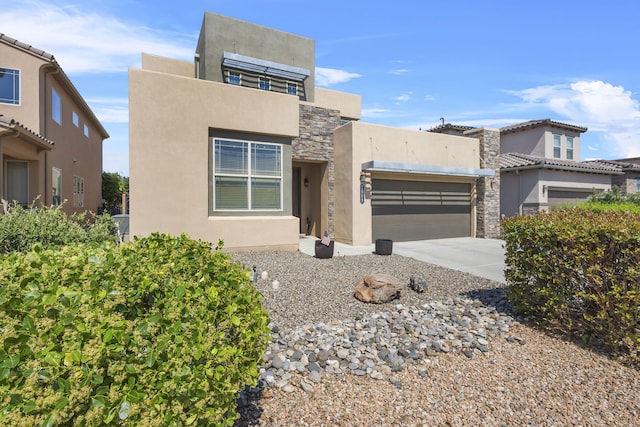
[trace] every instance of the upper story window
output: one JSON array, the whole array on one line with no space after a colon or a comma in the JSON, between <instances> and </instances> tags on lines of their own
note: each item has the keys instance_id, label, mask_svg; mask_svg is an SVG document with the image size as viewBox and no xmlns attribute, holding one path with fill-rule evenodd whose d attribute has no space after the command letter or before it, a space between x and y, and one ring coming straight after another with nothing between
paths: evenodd
<instances>
[{"instance_id":1,"label":"upper story window","mask_svg":"<svg viewBox=\"0 0 640 427\"><path fill-rule=\"evenodd\" d=\"M561 158L561 136L559 135L554 134L553 137L553 157L556 158Z\"/></svg>"},{"instance_id":2,"label":"upper story window","mask_svg":"<svg viewBox=\"0 0 640 427\"><path fill-rule=\"evenodd\" d=\"M6 68L0 68L0 103L16 105L20 105L20 71L18 70Z\"/></svg>"},{"instance_id":3,"label":"upper story window","mask_svg":"<svg viewBox=\"0 0 640 427\"><path fill-rule=\"evenodd\" d=\"M237 72L232 71L228 71L228 83L230 84L237 85L241 85L241 74Z\"/></svg>"},{"instance_id":4,"label":"upper story window","mask_svg":"<svg viewBox=\"0 0 640 427\"><path fill-rule=\"evenodd\" d=\"M73 124L77 127L79 127L79 118L78 114L74 111L72 113L72 120Z\"/></svg>"},{"instance_id":5,"label":"upper story window","mask_svg":"<svg viewBox=\"0 0 640 427\"><path fill-rule=\"evenodd\" d=\"M298 87L297 83L289 82L287 82L286 91L287 89L287 94L296 95L298 94Z\"/></svg>"},{"instance_id":6,"label":"upper story window","mask_svg":"<svg viewBox=\"0 0 640 427\"><path fill-rule=\"evenodd\" d=\"M85 123L84 125L84 134L88 139L89 135L89 128Z\"/></svg>"},{"instance_id":7,"label":"upper story window","mask_svg":"<svg viewBox=\"0 0 640 427\"><path fill-rule=\"evenodd\" d=\"M574 160L574 138L572 137L567 137L566 154L566 158L570 160Z\"/></svg>"},{"instance_id":8,"label":"upper story window","mask_svg":"<svg viewBox=\"0 0 640 427\"><path fill-rule=\"evenodd\" d=\"M214 139L213 175L214 177L213 188L214 211L251 211L282 210L282 146L278 144L220 139Z\"/></svg>"},{"instance_id":9,"label":"upper story window","mask_svg":"<svg viewBox=\"0 0 640 427\"><path fill-rule=\"evenodd\" d=\"M259 77L259 89L265 90L267 91L271 90L271 81L269 78L265 77Z\"/></svg>"},{"instance_id":10,"label":"upper story window","mask_svg":"<svg viewBox=\"0 0 640 427\"><path fill-rule=\"evenodd\" d=\"M51 101L52 103L51 108L52 118L56 123L61 124L62 120L61 97L55 89L52 89L52 96Z\"/></svg>"}]
</instances>

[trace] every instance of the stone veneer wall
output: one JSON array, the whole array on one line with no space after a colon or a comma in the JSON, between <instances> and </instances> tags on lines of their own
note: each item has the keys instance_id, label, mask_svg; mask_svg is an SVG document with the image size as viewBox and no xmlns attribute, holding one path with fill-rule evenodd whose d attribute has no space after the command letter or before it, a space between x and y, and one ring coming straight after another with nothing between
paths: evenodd
<instances>
[{"instance_id":1,"label":"stone veneer wall","mask_svg":"<svg viewBox=\"0 0 640 427\"><path fill-rule=\"evenodd\" d=\"M500 215L500 170L499 163L500 141L500 130L484 128L480 128L465 132L465 136L470 137L479 138L480 144L480 167L484 169L492 169L496 172L494 177L482 177L477 180L477 186L476 221L477 225L476 236L482 238L501 238Z\"/></svg>"},{"instance_id":2,"label":"stone veneer wall","mask_svg":"<svg viewBox=\"0 0 640 427\"><path fill-rule=\"evenodd\" d=\"M328 217L328 232L333 238L334 234L335 188L333 134L334 130L340 126L340 111L309 105L300 105L300 125L299 137L292 142L292 156L294 161L319 161L326 162L326 167L328 187L327 191L328 197L327 203Z\"/></svg>"}]
</instances>

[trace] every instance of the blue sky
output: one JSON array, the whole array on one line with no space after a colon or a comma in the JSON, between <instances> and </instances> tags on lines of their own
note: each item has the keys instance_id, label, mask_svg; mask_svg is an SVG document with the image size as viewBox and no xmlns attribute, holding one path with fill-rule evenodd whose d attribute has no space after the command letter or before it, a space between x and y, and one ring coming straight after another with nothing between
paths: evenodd
<instances>
[{"instance_id":1,"label":"blue sky","mask_svg":"<svg viewBox=\"0 0 640 427\"><path fill-rule=\"evenodd\" d=\"M56 0L5 2L0 10L0 32L53 54L112 136L104 143L104 170L128 175L128 67L139 67L142 52L192 61L199 30L205 10L312 38L316 43L316 85L362 95L363 121L411 129L428 129L444 121L462 125L500 127L528 120L547 118L590 128L581 138L581 159L613 159L640 155L640 2L625 0L532 0L368 1L248 0L244 1L188 0L181 2L158 0Z\"/></svg>"}]
</instances>

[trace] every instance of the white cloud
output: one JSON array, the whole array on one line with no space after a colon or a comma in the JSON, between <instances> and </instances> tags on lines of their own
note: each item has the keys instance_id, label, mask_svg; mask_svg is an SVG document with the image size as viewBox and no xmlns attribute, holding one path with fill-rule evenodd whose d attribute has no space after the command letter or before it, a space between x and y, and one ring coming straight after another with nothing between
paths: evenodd
<instances>
[{"instance_id":1,"label":"white cloud","mask_svg":"<svg viewBox=\"0 0 640 427\"><path fill-rule=\"evenodd\" d=\"M129 118L128 115L128 99L124 98L90 98L85 100L90 105L92 110L99 120L104 123L128 123Z\"/></svg>"},{"instance_id":2,"label":"white cloud","mask_svg":"<svg viewBox=\"0 0 640 427\"><path fill-rule=\"evenodd\" d=\"M315 81L316 85L321 86L328 86L339 83L344 83L356 78L363 77L359 74L349 72L342 70L328 68L316 67L315 70Z\"/></svg>"},{"instance_id":3,"label":"white cloud","mask_svg":"<svg viewBox=\"0 0 640 427\"><path fill-rule=\"evenodd\" d=\"M393 110L378 108L362 108L361 113L362 117L370 117L368 118L377 117L383 117L391 114Z\"/></svg>"},{"instance_id":4,"label":"white cloud","mask_svg":"<svg viewBox=\"0 0 640 427\"><path fill-rule=\"evenodd\" d=\"M435 96L431 95L425 95L423 99L426 101L435 101Z\"/></svg>"},{"instance_id":5,"label":"white cloud","mask_svg":"<svg viewBox=\"0 0 640 427\"><path fill-rule=\"evenodd\" d=\"M412 92L406 92L394 98L392 98L396 101L401 102L405 102L410 100L411 98Z\"/></svg>"},{"instance_id":6,"label":"white cloud","mask_svg":"<svg viewBox=\"0 0 640 427\"><path fill-rule=\"evenodd\" d=\"M640 105L631 92L620 86L615 86L610 83L599 81L578 81L570 84L564 84L540 86L519 91L509 91L508 93L520 97L526 106L536 106L545 108L560 116L552 119L566 120L574 124L588 127L590 132L602 133L605 140L611 143L607 150L612 156L625 157L634 157L640 155Z\"/></svg>"},{"instance_id":7,"label":"white cloud","mask_svg":"<svg viewBox=\"0 0 640 427\"><path fill-rule=\"evenodd\" d=\"M121 21L115 17L93 11L91 3L83 3L83 7L75 6L60 6L37 0L24 0L19 3L14 3L11 8L0 8L1 31L8 36L53 54L64 70L69 73L126 72L128 67L138 65L142 52L183 59L192 59L197 38L196 34L179 34L163 31L157 31L150 28Z\"/></svg>"},{"instance_id":8,"label":"white cloud","mask_svg":"<svg viewBox=\"0 0 640 427\"><path fill-rule=\"evenodd\" d=\"M390 71L389 70L389 74L396 75L401 75L406 73L410 70L406 69L398 69Z\"/></svg>"}]
</instances>

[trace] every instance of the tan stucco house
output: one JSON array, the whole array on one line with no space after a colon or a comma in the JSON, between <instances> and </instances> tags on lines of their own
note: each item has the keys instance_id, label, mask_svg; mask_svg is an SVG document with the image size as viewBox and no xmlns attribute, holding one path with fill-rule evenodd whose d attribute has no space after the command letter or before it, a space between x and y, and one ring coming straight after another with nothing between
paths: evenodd
<instances>
[{"instance_id":1,"label":"tan stucco house","mask_svg":"<svg viewBox=\"0 0 640 427\"><path fill-rule=\"evenodd\" d=\"M501 214L505 216L529 214L583 201L595 192L607 191L611 188L612 179L622 174L620 168L607 162L601 161L580 162L580 137L588 128L546 119L528 121L501 128L500 139Z\"/></svg>"},{"instance_id":2,"label":"tan stucco house","mask_svg":"<svg viewBox=\"0 0 640 427\"><path fill-rule=\"evenodd\" d=\"M142 66L129 71L131 234L141 236L155 232L184 233L212 243L222 239L226 248L243 249L267 248L297 250L301 233L320 236L326 231L336 240L353 245L367 245L379 238L406 240L459 236L498 237L499 228L498 130L473 128L465 137L412 131L360 122L361 98L357 95L315 87L315 41L304 37L206 12L193 62L142 54Z\"/></svg>"},{"instance_id":3,"label":"tan stucco house","mask_svg":"<svg viewBox=\"0 0 640 427\"><path fill-rule=\"evenodd\" d=\"M0 33L0 199L29 207L35 200L44 205L63 205L63 210L68 213L90 210L96 212L102 207L102 145L108 134L58 63L52 55Z\"/></svg>"}]
</instances>

